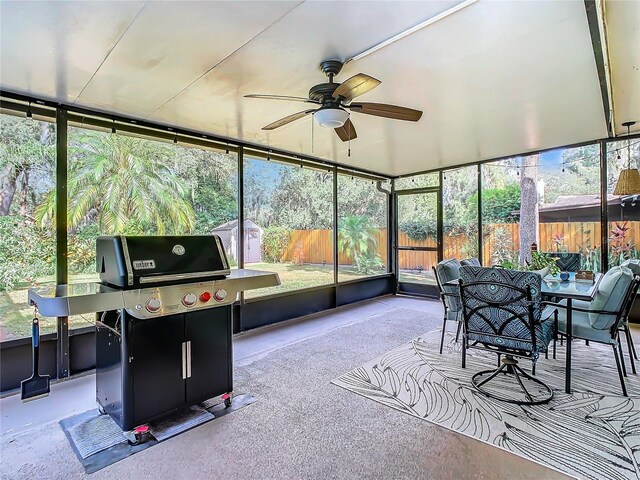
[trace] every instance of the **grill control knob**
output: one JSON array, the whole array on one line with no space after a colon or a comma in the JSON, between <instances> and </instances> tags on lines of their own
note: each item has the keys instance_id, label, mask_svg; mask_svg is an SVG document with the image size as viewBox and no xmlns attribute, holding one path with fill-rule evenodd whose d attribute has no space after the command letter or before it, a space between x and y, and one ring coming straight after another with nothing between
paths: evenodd
<instances>
[{"instance_id":1,"label":"grill control knob","mask_svg":"<svg viewBox=\"0 0 640 480\"><path fill-rule=\"evenodd\" d=\"M200 293L200 301L204 303L208 302L211 298L211 293L207 291Z\"/></svg>"},{"instance_id":2,"label":"grill control knob","mask_svg":"<svg viewBox=\"0 0 640 480\"><path fill-rule=\"evenodd\" d=\"M220 302L225 300L227 296L227 292L223 289L218 289L214 294L214 296L215 300Z\"/></svg>"},{"instance_id":3,"label":"grill control knob","mask_svg":"<svg viewBox=\"0 0 640 480\"><path fill-rule=\"evenodd\" d=\"M148 311L152 313L156 313L160 310L162 306L161 301L157 298L149 298L146 303L145 306L147 310Z\"/></svg>"},{"instance_id":4,"label":"grill control knob","mask_svg":"<svg viewBox=\"0 0 640 480\"><path fill-rule=\"evenodd\" d=\"M195 305L197 301L197 298L195 294L191 293L186 293L182 298L182 302L186 307L190 307Z\"/></svg>"}]
</instances>

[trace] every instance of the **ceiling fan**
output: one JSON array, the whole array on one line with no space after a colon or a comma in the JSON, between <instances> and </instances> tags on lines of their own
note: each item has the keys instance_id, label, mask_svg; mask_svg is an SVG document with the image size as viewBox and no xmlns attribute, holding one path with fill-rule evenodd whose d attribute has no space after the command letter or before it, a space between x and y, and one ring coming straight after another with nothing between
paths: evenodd
<instances>
[{"instance_id":1,"label":"ceiling fan","mask_svg":"<svg viewBox=\"0 0 640 480\"><path fill-rule=\"evenodd\" d=\"M336 60L328 60L320 63L320 68L329 79L329 83L321 83L314 86L309 91L308 98L291 96L249 94L244 98L254 98L280 100L297 101L319 105L319 108L305 110L282 118L262 128L262 130L272 130L290 123L311 114L321 126L334 129L341 140L345 142L357 138L356 131L350 119L350 115L347 109L354 112L388 118L416 122L422 117L422 111L389 104L352 102L354 98L366 93L379 85L380 81L368 75L361 73L355 75L342 83L333 83L334 76L338 75L343 66L343 62Z\"/></svg>"}]
</instances>

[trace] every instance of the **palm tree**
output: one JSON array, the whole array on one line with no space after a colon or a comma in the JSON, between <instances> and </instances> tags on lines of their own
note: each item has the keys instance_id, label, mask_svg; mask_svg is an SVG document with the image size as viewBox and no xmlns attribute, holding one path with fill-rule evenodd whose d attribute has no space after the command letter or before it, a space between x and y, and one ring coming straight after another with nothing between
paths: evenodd
<instances>
[{"instance_id":1,"label":"palm tree","mask_svg":"<svg viewBox=\"0 0 640 480\"><path fill-rule=\"evenodd\" d=\"M376 231L367 217L361 216L349 216L340 220L338 228L338 247L340 252L348 254L358 265L360 259L366 259L372 256L375 252L377 242L374 235Z\"/></svg>"},{"instance_id":2,"label":"palm tree","mask_svg":"<svg viewBox=\"0 0 640 480\"><path fill-rule=\"evenodd\" d=\"M194 228L195 218L188 187L168 166L172 161L173 152L162 144L128 136L85 131L76 139L70 142L70 156L68 180L68 227L74 229L96 220L101 232L106 234L139 233L179 234L191 232ZM55 192L51 191L46 197L44 203L36 209L36 217L41 224L55 221Z\"/></svg>"}]
</instances>

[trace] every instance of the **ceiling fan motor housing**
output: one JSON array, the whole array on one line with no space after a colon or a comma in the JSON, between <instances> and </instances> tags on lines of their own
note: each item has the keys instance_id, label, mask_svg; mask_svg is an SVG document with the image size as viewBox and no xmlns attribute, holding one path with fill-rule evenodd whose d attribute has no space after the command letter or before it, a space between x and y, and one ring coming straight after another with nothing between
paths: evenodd
<instances>
[{"instance_id":1,"label":"ceiling fan motor housing","mask_svg":"<svg viewBox=\"0 0 640 480\"><path fill-rule=\"evenodd\" d=\"M337 100L333 98L333 93L340 84L338 83L322 83L313 86L309 91L309 99L315 100L319 102L325 106L329 106L329 104L335 104L337 107L339 104Z\"/></svg>"}]
</instances>

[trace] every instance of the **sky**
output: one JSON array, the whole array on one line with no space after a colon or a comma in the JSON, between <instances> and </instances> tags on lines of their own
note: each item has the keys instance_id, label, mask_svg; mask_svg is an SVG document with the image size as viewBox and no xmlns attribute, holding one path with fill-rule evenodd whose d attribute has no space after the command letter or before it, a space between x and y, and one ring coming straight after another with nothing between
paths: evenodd
<instances>
[{"instance_id":1,"label":"sky","mask_svg":"<svg viewBox=\"0 0 640 480\"><path fill-rule=\"evenodd\" d=\"M562 158L564 149L556 149L547 152L541 153L540 158L540 163L538 164L549 167L556 166L562 166Z\"/></svg>"}]
</instances>

